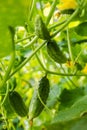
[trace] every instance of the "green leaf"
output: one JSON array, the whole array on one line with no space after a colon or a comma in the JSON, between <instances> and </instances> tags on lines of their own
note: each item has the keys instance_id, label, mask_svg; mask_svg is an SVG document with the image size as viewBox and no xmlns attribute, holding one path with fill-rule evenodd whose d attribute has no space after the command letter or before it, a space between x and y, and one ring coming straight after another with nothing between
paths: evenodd
<instances>
[{"instance_id":1,"label":"green leaf","mask_svg":"<svg viewBox=\"0 0 87 130\"><path fill-rule=\"evenodd\" d=\"M87 36L87 22L84 22L80 24L75 28L75 31L78 35L83 36Z\"/></svg>"},{"instance_id":2,"label":"green leaf","mask_svg":"<svg viewBox=\"0 0 87 130\"><path fill-rule=\"evenodd\" d=\"M9 55L12 49L11 37L8 29L8 26L12 26L16 27L14 26L19 26L24 25L25 17L26 10L25 10L28 3L26 4L27 3L23 0L22 1L20 0L17 1L13 0L6 0L8 1L4 0L6 1L0 1L0 58L8 55L8 53Z\"/></svg>"},{"instance_id":3,"label":"green leaf","mask_svg":"<svg viewBox=\"0 0 87 130\"><path fill-rule=\"evenodd\" d=\"M74 102L81 98L82 98L83 95L85 95L84 92L84 88L77 88L75 89L69 90L65 89L63 90L59 98L59 100L61 103L59 107L60 110L65 108L69 107L74 104Z\"/></svg>"},{"instance_id":4,"label":"green leaf","mask_svg":"<svg viewBox=\"0 0 87 130\"><path fill-rule=\"evenodd\" d=\"M54 123L52 124L53 123L49 123L45 125L46 130L87 130L87 122L86 124L87 120L87 116L83 116L85 117L81 117L81 118L70 121L61 123Z\"/></svg>"},{"instance_id":5,"label":"green leaf","mask_svg":"<svg viewBox=\"0 0 87 130\"><path fill-rule=\"evenodd\" d=\"M71 107L58 112L54 118L52 122L53 123L58 123L68 121L82 117L80 116L83 115L84 112L87 112L87 95L85 96L84 96L73 104Z\"/></svg>"},{"instance_id":6,"label":"green leaf","mask_svg":"<svg viewBox=\"0 0 87 130\"><path fill-rule=\"evenodd\" d=\"M58 99L61 93L63 88L58 86L59 85L55 85L51 88L47 102L47 106L50 108L52 108L58 103Z\"/></svg>"}]
</instances>

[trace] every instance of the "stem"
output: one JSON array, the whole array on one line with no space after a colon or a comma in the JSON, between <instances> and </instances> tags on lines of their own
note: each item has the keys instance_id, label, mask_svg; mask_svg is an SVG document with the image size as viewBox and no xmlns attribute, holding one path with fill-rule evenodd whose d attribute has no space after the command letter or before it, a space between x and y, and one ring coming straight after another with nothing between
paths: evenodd
<instances>
[{"instance_id":1,"label":"stem","mask_svg":"<svg viewBox=\"0 0 87 130\"><path fill-rule=\"evenodd\" d=\"M69 55L72 62L73 64L74 62L74 61L72 53L71 44L69 34L69 30L67 28L67 39L68 45Z\"/></svg>"},{"instance_id":2,"label":"stem","mask_svg":"<svg viewBox=\"0 0 87 130\"><path fill-rule=\"evenodd\" d=\"M13 75L25 65L35 54L37 51L38 51L45 45L46 41L44 41L35 51L31 53L31 55L20 64L15 70L8 78L8 79Z\"/></svg>"},{"instance_id":3,"label":"stem","mask_svg":"<svg viewBox=\"0 0 87 130\"><path fill-rule=\"evenodd\" d=\"M76 87L77 87L75 83L73 82L69 76L65 77ZM65 70L62 66L61 64L61 67L64 73L65 73Z\"/></svg>"},{"instance_id":4,"label":"stem","mask_svg":"<svg viewBox=\"0 0 87 130\"><path fill-rule=\"evenodd\" d=\"M14 50L11 54L11 59L8 67L4 77L1 85L0 88L2 88L5 84L9 76L9 74L14 63L15 55Z\"/></svg>"},{"instance_id":5,"label":"stem","mask_svg":"<svg viewBox=\"0 0 87 130\"><path fill-rule=\"evenodd\" d=\"M84 50L86 48L86 44L80 51L75 59L74 64L77 62L81 54Z\"/></svg>"},{"instance_id":6,"label":"stem","mask_svg":"<svg viewBox=\"0 0 87 130\"><path fill-rule=\"evenodd\" d=\"M70 22L78 13L80 9L79 6L74 12L64 24L56 31L55 31L51 37L55 37L59 32L67 26Z\"/></svg>"},{"instance_id":7,"label":"stem","mask_svg":"<svg viewBox=\"0 0 87 130\"><path fill-rule=\"evenodd\" d=\"M37 55L37 59L43 69L47 74L51 74L61 76L87 76L87 74L76 74L68 73L70 74L66 73L61 73L48 70L43 64L39 58L37 54L36 57ZM12 73L12 75L13 75L13 74ZM11 76L11 75L10 74L10 76Z\"/></svg>"},{"instance_id":8,"label":"stem","mask_svg":"<svg viewBox=\"0 0 87 130\"><path fill-rule=\"evenodd\" d=\"M32 20L33 12L36 2L36 0L32 0L32 3L30 11L28 20L30 20L28 21Z\"/></svg>"},{"instance_id":9,"label":"stem","mask_svg":"<svg viewBox=\"0 0 87 130\"><path fill-rule=\"evenodd\" d=\"M76 89L77 87L77 85L69 78L68 77L69 81L73 84L71 85L74 85Z\"/></svg>"},{"instance_id":10,"label":"stem","mask_svg":"<svg viewBox=\"0 0 87 130\"><path fill-rule=\"evenodd\" d=\"M46 110L47 108L48 112L52 112L51 111L42 100L40 96L39 91L38 92L38 97L40 101L45 108Z\"/></svg>"},{"instance_id":11,"label":"stem","mask_svg":"<svg viewBox=\"0 0 87 130\"><path fill-rule=\"evenodd\" d=\"M5 96L1 104L1 107L3 105L7 97L9 89L9 84L7 82L7 88Z\"/></svg>"},{"instance_id":12,"label":"stem","mask_svg":"<svg viewBox=\"0 0 87 130\"><path fill-rule=\"evenodd\" d=\"M34 34L31 34L31 35L19 40L14 43L18 43L28 39L34 36Z\"/></svg>"},{"instance_id":13,"label":"stem","mask_svg":"<svg viewBox=\"0 0 87 130\"><path fill-rule=\"evenodd\" d=\"M60 73L48 70L46 70L48 74L58 75L63 76L87 76L87 74L76 74L68 73L70 74L66 73ZM45 69L46 69L46 68L45 67Z\"/></svg>"},{"instance_id":14,"label":"stem","mask_svg":"<svg viewBox=\"0 0 87 130\"><path fill-rule=\"evenodd\" d=\"M59 22L53 25L48 28L49 30L53 29L58 26L60 26L60 25L65 23L67 21L65 20L63 21L59 23Z\"/></svg>"},{"instance_id":15,"label":"stem","mask_svg":"<svg viewBox=\"0 0 87 130\"><path fill-rule=\"evenodd\" d=\"M43 69L43 70L47 72L47 70L42 63L40 59L36 53L36 57L39 63Z\"/></svg>"},{"instance_id":16,"label":"stem","mask_svg":"<svg viewBox=\"0 0 87 130\"><path fill-rule=\"evenodd\" d=\"M46 25L48 25L53 14L55 9L56 5L58 2L59 1L55 0L54 1L52 5L48 16L46 21Z\"/></svg>"},{"instance_id":17,"label":"stem","mask_svg":"<svg viewBox=\"0 0 87 130\"><path fill-rule=\"evenodd\" d=\"M79 44L87 42L87 39L82 39L84 40L75 41L72 43L77 44L75 43Z\"/></svg>"},{"instance_id":18,"label":"stem","mask_svg":"<svg viewBox=\"0 0 87 130\"><path fill-rule=\"evenodd\" d=\"M6 72L5 66L4 65L2 61L0 61L3 71Z\"/></svg>"},{"instance_id":19,"label":"stem","mask_svg":"<svg viewBox=\"0 0 87 130\"><path fill-rule=\"evenodd\" d=\"M36 35L32 40L33 41L31 41L27 44L23 47L26 48L27 48L31 46L38 38Z\"/></svg>"},{"instance_id":20,"label":"stem","mask_svg":"<svg viewBox=\"0 0 87 130\"><path fill-rule=\"evenodd\" d=\"M41 13L42 15L43 18L44 16L43 9L42 2L43 1L39 0Z\"/></svg>"}]
</instances>

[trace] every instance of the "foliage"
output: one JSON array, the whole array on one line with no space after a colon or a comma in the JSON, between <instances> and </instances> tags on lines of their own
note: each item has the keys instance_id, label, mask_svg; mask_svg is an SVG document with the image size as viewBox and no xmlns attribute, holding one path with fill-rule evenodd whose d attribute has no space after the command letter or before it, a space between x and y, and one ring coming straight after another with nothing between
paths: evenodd
<instances>
[{"instance_id":1,"label":"foliage","mask_svg":"<svg viewBox=\"0 0 87 130\"><path fill-rule=\"evenodd\" d=\"M1 20L0 25L0 130L26 130L30 129L37 130L74 130L86 130L87 128L87 78L86 80L87 74L87 16L87 0L47 0L49 1L43 0L21 0L16 1L14 0L1 1L0 7L1 11L0 20ZM29 111L31 105L35 108L37 108L39 114L37 116L33 115L34 119L29 120L30 111ZM14 93L14 92L20 95L15 98L9 100L9 93ZM48 80L40 85L39 83L44 76L46 76ZM50 90L48 95L46 85L48 81L50 85ZM25 108L28 108L28 114L26 113L23 117L18 113L25 113ZM40 86L45 86L44 88L40 88L41 90L40 95L38 89L39 84ZM33 94L36 89L37 91L37 97ZM32 98L34 96L34 102L30 103ZM42 107L41 111L39 112L40 107ZM34 107L34 104L38 105ZM36 102L38 98L38 103ZM21 105L19 102L20 99Z\"/></svg>"}]
</instances>

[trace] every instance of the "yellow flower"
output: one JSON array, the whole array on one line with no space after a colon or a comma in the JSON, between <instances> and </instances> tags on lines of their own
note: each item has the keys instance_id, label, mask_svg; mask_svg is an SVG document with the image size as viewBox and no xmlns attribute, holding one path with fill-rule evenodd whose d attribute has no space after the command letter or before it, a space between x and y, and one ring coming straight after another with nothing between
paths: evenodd
<instances>
[{"instance_id":1,"label":"yellow flower","mask_svg":"<svg viewBox=\"0 0 87 130\"><path fill-rule=\"evenodd\" d=\"M76 9L78 4L77 4L76 0L60 0L60 2L59 7L58 5L59 10L63 10L72 9Z\"/></svg>"},{"instance_id":2,"label":"yellow flower","mask_svg":"<svg viewBox=\"0 0 87 130\"><path fill-rule=\"evenodd\" d=\"M82 71L83 73L87 74L87 62L86 64Z\"/></svg>"},{"instance_id":3,"label":"yellow flower","mask_svg":"<svg viewBox=\"0 0 87 130\"><path fill-rule=\"evenodd\" d=\"M74 65L72 61L67 61L66 64L67 67L70 68L74 67Z\"/></svg>"}]
</instances>

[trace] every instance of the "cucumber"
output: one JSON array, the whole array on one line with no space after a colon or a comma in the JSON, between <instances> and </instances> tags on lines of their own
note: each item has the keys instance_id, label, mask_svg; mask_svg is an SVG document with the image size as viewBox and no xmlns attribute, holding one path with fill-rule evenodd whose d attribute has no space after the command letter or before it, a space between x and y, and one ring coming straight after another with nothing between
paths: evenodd
<instances>
[{"instance_id":1,"label":"cucumber","mask_svg":"<svg viewBox=\"0 0 87 130\"><path fill-rule=\"evenodd\" d=\"M50 89L49 81L45 75L42 79L41 77L41 80L40 80L38 89L34 91L30 104L29 109L29 120L31 120L37 117L38 115L39 117L39 115L42 111L44 108L44 106L39 99L38 94L39 92L39 95L44 104L46 104L47 99L49 94L49 87Z\"/></svg>"},{"instance_id":2,"label":"cucumber","mask_svg":"<svg viewBox=\"0 0 87 130\"><path fill-rule=\"evenodd\" d=\"M47 51L50 57L56 62L62 64L60 63L64 63L68 60L67 59L63 53L60 49L57 44L54 40L50 40L52 41L48 41L47 44Z\"/></svg>"},{"instance_id":3,"label":"cucumber","mask_svg":"<svg viewBox=\"0 0 87 130\"><path fill-rule=\"evenodd\" d=\"M9 91L9 100L12 107L17 114L22 117L27 116L28 112L28 110L22 98L19 94L19 93L15 91L11 91L10 93Z\"/></svg>"},{"instance_id":4,"label":"cucumber","mask_svg":"<svg viewBox=\"0 0 87 130\"><path fill-rule=\"evenodd\" d=\"M10 103L9 99L9 95L8 93L5 101L4 100L3 106L5 114L8 119L11 119L15 117L16 115L16 114L13 108Z\"/></svg>"},{"instance_id":5,"label":"cucumber","mask_svg":"<svg viewBox=\"0 0 87 130\"><path fill-rule=\"evenodd\" d=\"M38 37L42 39L47 40L49 41L50 37L49 31L48 31L46 26L41 17L42 16L37 15L35 22L35 32Z\"/></svg>"}]
</instances>

